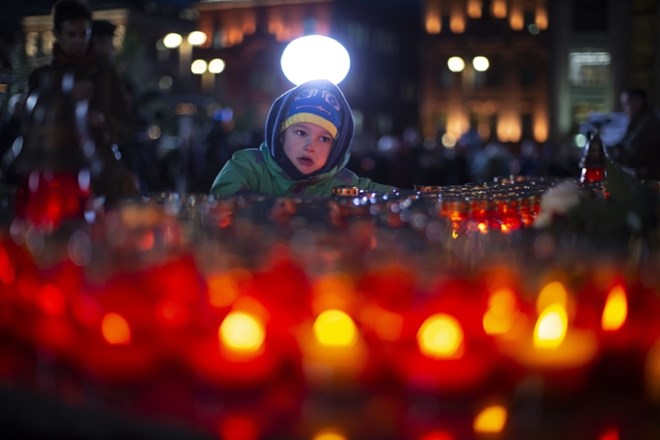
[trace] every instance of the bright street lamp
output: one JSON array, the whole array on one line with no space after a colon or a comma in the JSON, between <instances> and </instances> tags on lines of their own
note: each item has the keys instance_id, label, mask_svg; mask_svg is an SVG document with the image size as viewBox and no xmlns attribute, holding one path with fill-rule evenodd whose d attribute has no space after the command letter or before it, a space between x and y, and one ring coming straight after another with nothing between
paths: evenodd
<instances>
[{"instance_id":1,"label":"bright street lamp","mask_svg":"<svg viewBox=\"0 0 660 440\"><path fill-rule=\"evenodd\" d=\"M215 76L225 70L225 62L219 58L214 58L208 62L202 59L197 59L192 62L190 66L190 69L193 74L202 76L202 87L205 92L209 92L213 89L215 81Z\"/></svg>"},{"instance_id":2,"label":"bright street lamp","mask_svg":"<svg viewBox=\"0 0 660 440\"><path fill-rule=\"evenodd\" d=\"M281 68L288 80L297 85L313 79L326 79L336 84L342 81L348 74L350 67L350 57L347 50L337 40L321 35L310 35L296 38L288 44L281 55Z\"/></svg>"},{"instance_id":3,"label":"bright street lamp","mask_svg":"<svg viewBox=\"0 0 660 440\"><path fill-rule=\"evenodd\" d=\"M166 48L171 49L179 48L179 72L181 77L187 76L192 57L192 50L193 46L199 46L204 44L207 38L205 33L198 31L193 31L185 38L181 35L177 33L168 33L163 39L163 44Z\"/></svg>"}]
</instances>

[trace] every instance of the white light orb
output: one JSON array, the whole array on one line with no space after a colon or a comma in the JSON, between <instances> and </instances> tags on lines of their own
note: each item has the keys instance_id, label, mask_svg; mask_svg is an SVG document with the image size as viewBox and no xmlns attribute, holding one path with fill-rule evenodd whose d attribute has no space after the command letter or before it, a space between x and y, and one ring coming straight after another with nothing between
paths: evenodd
<instances>
[{"instance_id":1,"label":"white light orb","mask_svg":"<svg viewBox=\"0 0 660 440\"><path fill-rule=\"evenodd\" d=\"M182 36L180 34L176 33L168 33L163 39L163 43L167 49L172 49L180 46L183 40Z\"/></svg>"},{"instance_id":2,"label":"white light orb","mask_svg":"<svg viewBox=\"0 0 660 440\"><path fill-rule=\"evenodd\" d=\"M465 67L465 63L463 59L462 58L457 56L453 56L448 59L447 64L448 67L450 71L455 72L459 72L463 71Z\"/></svg>"},{"instance_id":3,"label":"white light orb","mask_svg":"<svg viewBox=\"0 0 660 440\"><path fill-rule=\"evenodd\" d=\"M208 68L209 72L210 72L214 74L218 74L224 71L226 65L224 61L219 58L215 58L209 61Z\"/></svg>"},{"instance_id":4,"label":"white light orb","mask_svg":"<svg viewBox=\"0 0 660 440\"><path fill-rule=\"evenodd\" d=\"M489 69L489 61L486 57L482 56L477 56L473 58L472 64L475 70L479 72L483 72Z\"/></svg>"},{"instance_id":5,"label":"white light orb","mask_svg":"<svg viewBox=\"0 0 660 440\"><path fill-rule=\"evenodd\" d=\"M204 73L207 69L207 63L205 60L201 59L196 59L191 63L191 67L190 68L192 73L195 74L200 75Z\"/></svg>"},{"instance_id":6,"label":"white light orb","mask_svg":"<svg viewBox=\"0 0 660 440\"><path fill-rule=\"evenodd\" d=\"M289 81L297 85L313 79L326 79L336 84L340 83L348 74L350 67L350 57L347 50L336 40L322 35L309 35L295 39L288 44L284 50L281 59L282 71Z\"/></svg>"},{"instance_id":7,"label":"white light orb","mask_svg":"<svg viewBox=\"0 0 660 440\"><path fill-rule=\"evenodd\" d=\"M207 39L207 37L205 33L201 31L193 31L188 35L187 40L192 46L199 46L205 43Z\"/></svg>"}]
</instances>

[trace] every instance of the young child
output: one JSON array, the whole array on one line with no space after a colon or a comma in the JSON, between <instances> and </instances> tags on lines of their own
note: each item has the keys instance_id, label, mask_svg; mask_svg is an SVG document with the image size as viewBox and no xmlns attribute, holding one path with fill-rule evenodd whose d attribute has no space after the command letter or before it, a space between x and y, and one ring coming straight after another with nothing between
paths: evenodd
<instances>
[{"instance_id":1,"label":"young child","mask_svg":"<svg viewBox=\"0 0 660 440\"><path fill-rule=\"evenodd\" d=\"M345 167L349 159L354 127L351 109L340 89L328 80L314 80L302 84L286 92L274 101L267 117L265 128L265 140L258 149L252 148L237 151L221 170L212 185L211 194L220 197L227 197L240 192L255 192L270 196L289 196L293 195L316 196L331 196L333 187L340 186L351 186L374 192L391 192L394 187L376 183L367 178L360 177Z\"/></svg>"}]
</instances>

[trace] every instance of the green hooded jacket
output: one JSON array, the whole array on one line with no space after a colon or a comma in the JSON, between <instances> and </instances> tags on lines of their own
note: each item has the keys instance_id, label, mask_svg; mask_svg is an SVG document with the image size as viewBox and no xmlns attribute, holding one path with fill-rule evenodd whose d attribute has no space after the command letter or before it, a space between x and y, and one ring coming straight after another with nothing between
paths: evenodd
<instances>
[{"instance_id":1,"label":"green hooded jacket","mask_svg":"<svg viewBox=\"0 0 660 440\"><path fill-rule=\"evenodd\" d=\"M212 186L211 194L221 197L227 197L242 192L254 192L270 196L286 196L293 195L316 196L331 196L333 187L345 185L358 187L365 190L379 192L392 192L393 187L375 183L369 179L360 177L344 167L349 158L348 154L344 155L344 160L330 170L301 180L292 180L275 162L271 156L268 148L264 142L259 149L254 148L238 150L223 168L216 178Z\"/></svg>"},{"instance_id":2,"label":"green hooded jacket","mask_svg":"<svg viewBox=\"0 0 660 440\"><path fill-rule=\"evenodd\" d=\"M360 177L345 167L350 157L350 149L354 128L352 113L349 105L339 87L326 80L314 80L300 85L288 91L275 100L266 119L265 140L259 148L244 149L237 151L221 170L212 185L211 194L220 197L229 197L238 193L258 193L268 196L319 196L330 197L335 186L353 186L364 190L384 193L396 190L396 188L376 183L367 178ZM283 151L280 129L290 103L302 89L316 88L330 91L337 99L342 109L339 130L326 164L320 170L305 176L299 172Z\"/></svg>"}]
</instances>

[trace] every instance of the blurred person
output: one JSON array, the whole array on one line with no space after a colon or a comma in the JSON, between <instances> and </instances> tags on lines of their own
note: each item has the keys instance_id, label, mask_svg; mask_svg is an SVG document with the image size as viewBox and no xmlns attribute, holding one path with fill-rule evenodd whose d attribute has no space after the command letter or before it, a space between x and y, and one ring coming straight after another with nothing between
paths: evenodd
<instances>
[{"instance_id":1,"label":"blurred person","mask_svg":"<svg viewBox=\"0 0 660 440\"><path fill-rule=\"evenodd\" d=\"M623 139L618 144L607 148L608 153L612 160L621 165L629 172L640 179L653 180L660 180L660 116L657 111L650 103L647 94L643 89L632 88L621 92L620 99L621 105L629 120Z\"/></svg>"},{"instance_id":2,"label":"blurred person","mask_svg":"<svg viewBox=\"0 0 660 440\"><path fill-rule=\"evenodd\" d=\"M106 20L93 20L92 25L92 42L98 58L110 64L115 63L116 51L114 44L114 40L116 28L116 25Z\"/></svg>"},{"instance_id":3,"label":"blurred person","mask_svg":"<svg viewBox=\"0 0 660 440\"><path fill-rule=\"evenodd\" d=\"M73 74L75 83L72 90L74 99L88 101L88 122L91 136L95 143L97 158L100 162L100 171L93 176L93 189L98 194L112 199L138 194L136 181L120 160L117 144L131 141L135 136L133 119L126 92L119 75L112 65L98 55L91 41L92 13L88 5L78 0L58 0L53 7L52 14L55 40L52 59L49 64L38 67L32 71L28 79L28 96L50 82L58 85L66 74Z\"/></svg>"},{"instance_id":4,"label":"blurred person","mask_svg":"<svg viewBox=\"0 0 660 440\"><path fill-rule=\"evenodd\" d=\"M332 82L325 80L314 80L302 84L287 91L273 102L266 120L265 129L265 140L259 148L244 149L236 152L222 168L211 187L211 194L221 197L227 197L242 192L252 192L272 196L302 195L307 196L331 196L333 188L339 186L352 186L371 191L391 192L393 187L377 183L358 175L345 167L349 160L354 128L352 111L341 90Z\"/></svg>"},{"instance_id":5,"label":"blurred person","mask_svg":"<svg viewBox=\"0 0 660 440\"><path fill-rule=\"evenodd\" d=\"M512 169L513 157L506 147L506 146L496 142L491 142L486 145L473 156L469 166L471 179L476 182L488 182L497 177L508 176L512 173Z\"/></svg>"}]
</instances>

